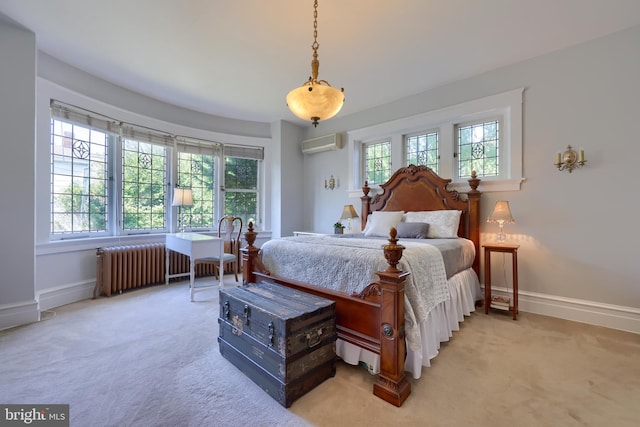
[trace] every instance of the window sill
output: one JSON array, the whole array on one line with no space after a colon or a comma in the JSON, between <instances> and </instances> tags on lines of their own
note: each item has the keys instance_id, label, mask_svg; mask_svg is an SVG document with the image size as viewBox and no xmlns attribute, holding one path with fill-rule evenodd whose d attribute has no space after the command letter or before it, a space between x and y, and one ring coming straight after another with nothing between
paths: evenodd
<instances>
[{"instance_id":1,"label":"window sill","mask_svg":"<svg viewBox=\"0 0 640 427\"><path fill-rule=\"evenodd\" d=\"M166 233L151 234L120 236L94 237L71 239L50 241L36 244L35 251L35 256L54 254L92 250L102 247L110 246L164 242ZM258 240L267 240L271 238L271 231L258 231ZM207 232L201 231L194 231L202 234L217 235L216 231ZM247 244L242 236L243 247ZM243 234L246 230L247 229L243 229Z\"/></svg>"},{"instance_id":2,"label":"window sill","mask_svg":"<svg viewBox=\"0 0 640 427\"><path fill-rule=\"evenodd\" d=\"M484 193L510 191L519 191L521 188L521 183L525 181L527 178L521 178L517 179L481 180L478 190ZM470 192L470 187L467 181L463 182L453 182L449 184L447 188L450 190L455 190L462 193Z\"/></svg>"},{"instance_id":3,"label":"window sill","mask_svg":"<svg viewBox=\"0 0 640 427\"><path fill-rule=\"evenodd\" d=\"M521 185L527 178L521 178L519 179L497 180L481 180L478 190L484 193L495 192L514 191L518 191L521 189ZM452 182L446 187L450 190L455 190L461 193L466 193L471 190L467 182ZM364 195L361 189L351 189L347 190L348 198L359 198ZM372 197L381 192L381 188L378 186L372 186L369 195Z\"/></svg>"}]
</instances>

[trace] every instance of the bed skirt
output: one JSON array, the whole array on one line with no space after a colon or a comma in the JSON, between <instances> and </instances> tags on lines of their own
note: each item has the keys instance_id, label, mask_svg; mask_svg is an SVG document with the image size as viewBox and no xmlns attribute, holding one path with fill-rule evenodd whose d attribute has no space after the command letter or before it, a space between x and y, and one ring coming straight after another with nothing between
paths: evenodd
<instances>
[{"instance_id":1,"label":"bed skirt","mask_svg":"<svg viewBox=\"0 0 640 427\"><path fill-rule=\"evenodd\" d=\"M459 331L459 324L464 321L464 316L469 316L475 309L475 301L482 299L478 277L472 269L467 269L451 277L448 281L450 293L450 298L434 308L420 325L422 347L421 351L413 351L407 345L407 354L405 362L405 371L410 372L414 379L420 378L423 366L429 367L431 359L437 356L439 352L440 344L449 340L455 331ZM336 354L347 363L354 365L362 364L367 367L370 373L375 374L379 373L380 358L377 354L339 339L336 343Z\"/></svg>"}]
</instances>

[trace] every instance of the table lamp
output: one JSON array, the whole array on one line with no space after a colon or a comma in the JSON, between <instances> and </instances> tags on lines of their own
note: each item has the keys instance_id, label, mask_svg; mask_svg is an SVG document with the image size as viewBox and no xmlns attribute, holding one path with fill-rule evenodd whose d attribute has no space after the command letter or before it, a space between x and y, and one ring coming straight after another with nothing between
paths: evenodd
<instances>
[{"instance_id":1,"label":"table lamp","mask_svg":"<svg viewBox=\"0 0 640 427\"><path fill-rule=\"evenodd\" d=\"M177 206L180 211L180 232L184 233L185 229L184 216L184 207L193 205L192 190L183 188L176 187L174 191L172 206Z\"/></svg>"},{"instance_id":2,"label":"table lamp","mask_svg":"<svg viewBox=\"0 0 640 427\"><path fill-rule=\"evenodd\" d=\"M351 227L350 222L352 218L358 218L358 215L353 205L345 205L340 220L346 219L348 220L347 233L351 233Z\"/></svg>"},{"instance_id":3,"label":"table lamp","mask_svg":"<svg viewBox=\"0 0 640 427\"><path fill-rule=\"evenodd\" d=\"M487 223L499 223L499 232L497 235L497 242L505 242L506 236L503 231L503 226L505 223L512 224L516 223L511 213L508 201L497 201L493 211L487 219Z\"/></svg>"}]
</instances>

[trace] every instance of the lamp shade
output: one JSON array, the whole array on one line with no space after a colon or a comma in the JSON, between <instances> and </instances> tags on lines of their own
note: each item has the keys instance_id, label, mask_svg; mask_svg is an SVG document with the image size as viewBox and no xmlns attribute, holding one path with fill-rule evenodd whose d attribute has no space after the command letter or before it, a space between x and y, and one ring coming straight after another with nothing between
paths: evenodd
<instances>
[{"instance_id":1,"label":"lamp shade","mask_svg":"<svg viewBox=\"0 0 640 427\"><path fill-rule=\"evenodd\" d=\"M487 219L487 223L512 224L516 223L511 213L508 201L497 201L493 211Z\"/></svg>"},{"instance_id":2,"label":"lamp shade","mask_svg":"<svg viewBox=\"0 0 640 427\"><path fill-rule=\"evenodd\" d=\"M340 219L347 219L358 218L358 214L355 210L353 205L345 205Z\"/></svg>"},{"instance_id":3,"label":"lamp shade","mask_svg":"<svg viewBox=\"0 0 640 427\"><path fill-rule=\"evenodd\" d=\"M179 188L175 188L173 197L172 206L193 206L192 190L190 189Z\"/></svg>"},{"instance_id":4,"label":"lamp shade","mask_svg":"<svg viewBox=\"0 0 640 427\"><path fill-rule=\"evenodd\" d=\"M286 97L286 101L289 108L294 115L304 120L310 120L315 122L331 118L339 112L344 103L344 93L340 90L331 86L314 81L309 81L303 85L290 91Z\"/></svg>"}]
</instances>

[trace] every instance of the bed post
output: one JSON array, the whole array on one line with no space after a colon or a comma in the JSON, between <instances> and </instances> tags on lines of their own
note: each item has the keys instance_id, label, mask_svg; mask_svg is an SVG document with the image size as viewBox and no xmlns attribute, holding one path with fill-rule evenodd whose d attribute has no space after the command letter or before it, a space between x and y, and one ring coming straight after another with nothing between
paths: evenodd
<instances>
[{"instance_id":1,"label":"bed post","mask_svg":"<svg viewBox=\"0 0 640 427\"><path fill-rule=\"evenodd\" d=\"M469 228L468 230L469 238L474 243L476 254L472 267L478 276L480 278L480 208L481 192L476 188L479 186L480 180L476 175L476 171L472 171L471 178L468 180L471 190L466 194L469 202L468 220Z\"/></svg>"},{"instance_id":2,"label":"bed post","mask_svg":"<svg viewBox=\"0 0 640 427\"><path fill-rule=\"evenodd\" d=\"M397 266L405 246L397 244L397 232L396 228L391 228L390 236L388 245L383 246L384 254L389 266L385 271L376 273L380 278L379 282L381 293L380 355L380 374L373 388L374 394L399 408L411 393L411 387L405 375L404 364L406 354L405 339L404 299L405 279L410 273L398 270Z\"/></svg>"},{"instance_id":3,"label":"bed post","mask_svg":"<svg viewBox=\"0 0 640 427\"><path fill-rule=\"evenodd\" d=\"M256 260L258 260L259 248L255 247L254 244L257 234L253 228L253 222L250 221L248 225L248 231L244 233L245 240L247 241L247 246L240 249L242 256L242 263L243 285L250 283L255 283L256 279L254 275Z\"/></svg>"},{"instance_id":4,"label":"bed post","mask_svg":"<svg viewBox=\"0 0 640 427\"><path fill-rule=\"evenodd\" d=\"M364 194L361 198L361 231L364 232L366 225L367 219L370 212L370 208L371 196L368 195L370 191L370 187L368 185L368 181L365 181L365 185L361 188Z\"/></svg>"}]
</instances>

